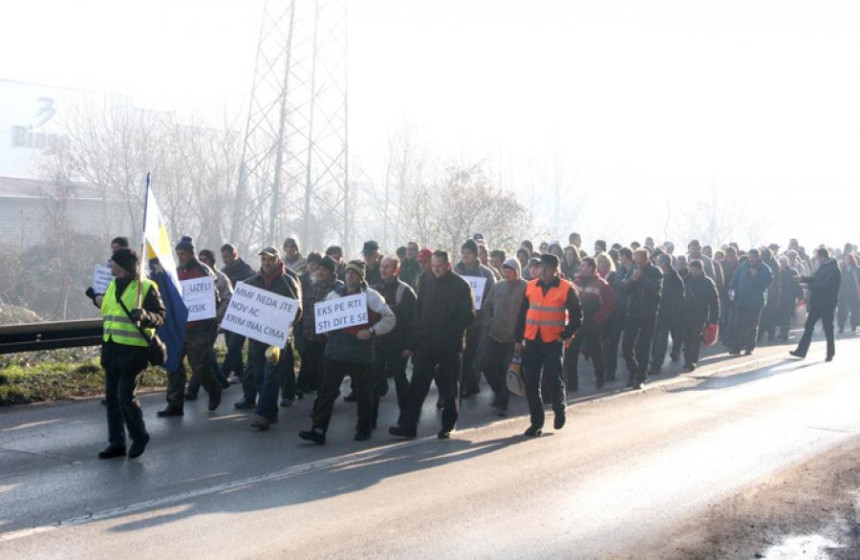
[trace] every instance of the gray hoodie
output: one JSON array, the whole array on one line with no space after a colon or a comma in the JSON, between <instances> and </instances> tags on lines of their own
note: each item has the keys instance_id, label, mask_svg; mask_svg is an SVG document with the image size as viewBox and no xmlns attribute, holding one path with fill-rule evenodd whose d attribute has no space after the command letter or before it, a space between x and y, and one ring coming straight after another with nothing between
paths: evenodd
<instances>
[{"instance_id":1,"label":"gray hoodie","mask_svg":"<svg viewBox=\"0 0 860 560\"><path fill-rule=\"evenodd\" d=\"M503 268L510 268L517 271L517 278L513 283L503 279L494 284L485 298L483 310L483 328L485 333L496 342L503 343L515 343L514 333L518 315L524 299L527 282L521 276L521 267L519 262L515 257L505 261Z\"/></svg>"}]
</instances>

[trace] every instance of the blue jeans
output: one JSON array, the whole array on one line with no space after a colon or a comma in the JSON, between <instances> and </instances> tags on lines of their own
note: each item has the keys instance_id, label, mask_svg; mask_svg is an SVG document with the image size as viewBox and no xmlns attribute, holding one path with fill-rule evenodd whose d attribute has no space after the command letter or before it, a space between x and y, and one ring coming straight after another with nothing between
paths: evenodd
<instances>
[{"instance_id":1,"label":"blue jeans","mask_svg":"<svg viewBox=\"0 0 860 560\"><path fill-rule=\"evenodd\" d=\"M542 428L545 420L541 390L541 383L542 373L546 376L552 402L553 411L557 414L563 413L565 409L565 389L562 371L562 341L558 340L548 343L538 340L527 340L523 353L522 362L526 395L529 407L532 427Z\"/></svg>"},{"instance_id":2,"label":"blue jeans","mask_svg":"<svg viewBox=\"0 0 860 560\"><path fill-rule=\"evenodd\" d=\"M278 396L283 377L284 369L293 348L288 344L285 348L281 349L280 358L277 364L272 364L266 359L265 354L268 345L252 340L249 347L249 357L253 366L254 373L258 395L255 413L259 416L267 417L271 422L278 419Z\"/></svg>"},{"instance_id":3,"label":"blue jeans","mask_svg":"<svg viewBox=\"0 0 860 560\"><path fill-rule=\"evenodd\" d=\"M241 335L227 331L224 332L227 351L221 369L223 376L227 377L231 372L240 377L243 375L243 360L242 351L246 338Z\"/></svg>"}]
</instances>

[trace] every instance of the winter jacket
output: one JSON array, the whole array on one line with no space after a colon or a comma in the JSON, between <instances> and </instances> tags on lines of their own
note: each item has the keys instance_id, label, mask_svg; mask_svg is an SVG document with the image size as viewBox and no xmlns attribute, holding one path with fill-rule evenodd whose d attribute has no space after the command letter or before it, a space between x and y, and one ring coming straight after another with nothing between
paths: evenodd
<instances>
[{"instance_id":1,"label":"winter jacket","mask_svg":"<svg viewBox=\"0 0 860 560\"><path fill-rule=\"evenodd\" d=\"M432 275L424 275L421 281L415 323L415 342L416 350L423 348L429 349L447 346L462 348L465 331L476 318L471 287L466 280L450 271L438 278Z\"/></svg>"},{"instance_id":2,"label":"winter jacket","mask_svg":"<svg viewBox=\"0 0 860 560\"><path fill-rule=\"evenodd\" d=\"M216 310L221 308L221 300L220 295L215 287L217 278L214 272L211 268L197 260L196 258L192 258L184 266L178 265L176 270L178 278L180 281L198 278L209 277L213 280L213 289L215 292L215 298ZM216 324L216 318L195 321L189 321L187 324L187 329L204 328L214 328Z\"/></svg>"},{"instance_id":3,"label":"winter jacket","mask_svg":"<svg viewBox=\"0 0 860 560\"><path fill-rule=\"evenodd\" d=\"M486 279L481 304L482 309L486 301L489 293L496 281L495 276L490 268L477 262L475 266L468 268L461 261L455 265L454 272L461 276L482 277ZM476 313L478 320L472 323L469 330L480 330L482 323L482 310L477 310Z\"/></svg>"},{"instance_id":4,"label":"winter jacket","mask_svg":"<svg viewBox=\"0 0 860 560\"><path fill-rule=\"evenodd\" d=\"M730 288L735 294L734 302L738 307L747 308L763 308L765 303L765 292L774 279L769 267L760 261L753 266L748 260L739 265L732 277ZM750 272L753 268L759 273L754 275Z\"/></svg>"},{"instance_id":5,"label":"winter jacket","mask_svg":"<svg viewBox=\"0 0 860 560\"><path fill-rule=\"evenodd\" d=\"M325 349L325 359L350 363L369 364L373 363L373 354L372 350L373 338L366 340L360 340L356 335L362 329L369 328L374 336L379 336L387 334L395 327L396 319L394 313L379 293L362 283L360 288L360 292L348 293L346 285L340 286L329 294L325 301L329 301L363 292L366 296L368 316L368 323L359 327L355 326L330 332Z\"/></svg>"},{"instance_id":6,"label":"winter jacket","mask_svg":"<svg viewBox=\"0 0 860 560\"><path fill-rule=\"evenodd\" d=\"M220 270L229 278L232 287L235 287L238 282L244 281L255 275L255 271L242 258L237 258L232 265L226 265Z\"/></svg>"},{"instance_id":7,"label":"winter jacket","mask_svg":"<svg viewBox=\"0 0 860 560\"><path fill-rule=\"evenodd\" d=\"M395 313L396 322L392 331L387 334L378 336L375 343L381 347L414 350L414 321L417 302L417 297L411 287L396 277L392 281L388 282L383 281L374 287L382 296L389 307Z\"/></svg>"},{"instance_id":8,"label":"winter jacket","mask_svg":"<svg viewBox=\"0 0 860 560\"><path fill-rule=\"evenodd\" d=\"M690 273L686 282L683 304L680 313L682 322L690 324L705 323L718 323L720 319L720 299L715 282L703 274L699 278Z\"/></svg>"},{"instance_id":9,"label":"winter jacket","mask_svg":"<svg viewBox=\"0 0 860 560\"><path fill-rule=\"evenodd\" d=\"M515 343L514 334L517 318L524 299L527 282L520 277L512 282L505 280L495 283L489 293L485 301L483 310L483 332L493 340L500 343Z\"/></svg>"},{"instance_id":10,"label":"winter jacket","mask_svg":"<svg viewBox=\"0 0 860 560\"><path fill-rule=\"evenodd\" d=\"M648 317L655 316L660 308L663 278L663 274L661 270L652 264L648 263L639 279L634 281L632 275L635 268L631 270L630 275L622 281L622 288L625 294L626 302L626 315L633 317Z\"/></svg>"},{"instance_id":11,"label":"winter jacket","mask_svg":"<svg viewBox=\"0 0 860 560\"><path fill-rule=\"evenodd\" d=\"M583 315L583 323L600 328L606 323L614 309L615 305L613 291L608 282L596 275L586 277L578 276L574 283L578 287Z\"/></svg>"},{"instance_id":12,"label":"winter jacket","mask_svg":"<svg viewBox=\"0 0 860 560\"><path fill-rule=\"evenodd\" d=\"M333 282L326 284L319 282L310 284L307 290L303 290L302 294L303 308L303 320L301 332L302 338L305 340L321 342L326 340L326 334L315 334L316 325L314 309L314 305L318 302L322 301L334 290L344 284L339 280L335 279Z\"/></svg>"},{"instance_id":13,"label":"winter jacket","mask_svg":"<svg viewBox=\"0 0 860 560\"><path fill-rule=\"evenodd\" d=\"M296 280L288 272L285 267L284 273L273 280L269 288L265 288L265 278L260 274L256 274L245 282L246 285L269 291L275 294L298 301L298 310L295 318L293 324L301 322L303 314L303 307L301 291Z\"/></svg>"},{"instance_id":14,"label":"winter jacket","mask_svg":"<svg viewBox=\"0 0 860 560\"><path fill-rule=\"evenodd\" d=\"M838 301L840 305L848 307L855 305L860 301L860 269L852 266L851 268L845 267L842 271L842 280L840 286Z\"/></svg>"},{"instance_id":15,"label":"winter jacket","mask_svg":"<svg viewBox=\"0 0 860 560\"><path fill-rule=\"evenodd\" d=\"M684 302L685 292L685 285L678 272L674 267L670 267L668 272L664 272L662 292L659 315L665 320L674 321L679 315Z\"/></svg>"},{"instance_id":16,"label":"winter jacket","mask_svg":"<svg viewBox=\"0 0 860 560\"><path fill-rule=\"evenodd\" d=\"M831 258L822 265L821 265L812 277L802 277L801 281L807 284L810 292L808 305L810 310L823 311L832 310L836 307L841 281L841 272L835 259Z\"/></svg>"}]
</instances>

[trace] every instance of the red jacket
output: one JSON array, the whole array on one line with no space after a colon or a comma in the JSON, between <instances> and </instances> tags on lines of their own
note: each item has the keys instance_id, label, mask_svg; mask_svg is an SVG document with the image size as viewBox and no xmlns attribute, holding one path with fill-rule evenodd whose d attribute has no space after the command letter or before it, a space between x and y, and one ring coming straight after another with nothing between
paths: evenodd
<instances>
[{"instance_id":1,"label":"red jacket","mask_svg":"<svg viewBox=\"0 0 860 560\"><path fill-rule=\"evenodd\" d=\"M614 298L612 290L607 281L596 274L588 277L577 276L575 283L579 289L580 297L582 304L585 322L592 320L596 324L600 326L604 325L608 319L614 307Z\"/></svg>"}]
</instances>

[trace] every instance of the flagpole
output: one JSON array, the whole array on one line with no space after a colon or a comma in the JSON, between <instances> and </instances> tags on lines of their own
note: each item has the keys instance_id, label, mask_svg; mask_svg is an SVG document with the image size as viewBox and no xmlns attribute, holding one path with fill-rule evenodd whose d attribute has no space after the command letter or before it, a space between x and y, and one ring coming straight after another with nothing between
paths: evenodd
<instances>
[{"instance_id":1,"label":"flagpole","mask_svg":"<svg viewBox=\"0 0 860 560\"><path fill-rule=\"evenodd\" d=\"M148 203L151 180L151 172L147 172L146 177L146 186L144 202L143 221L140 264L138 272L138 282L137 303L137 307L141 309L142 303L142 282L144 266L145 266L147 258L146 251L146 227Z\"/></svg>"}]
</instances>

